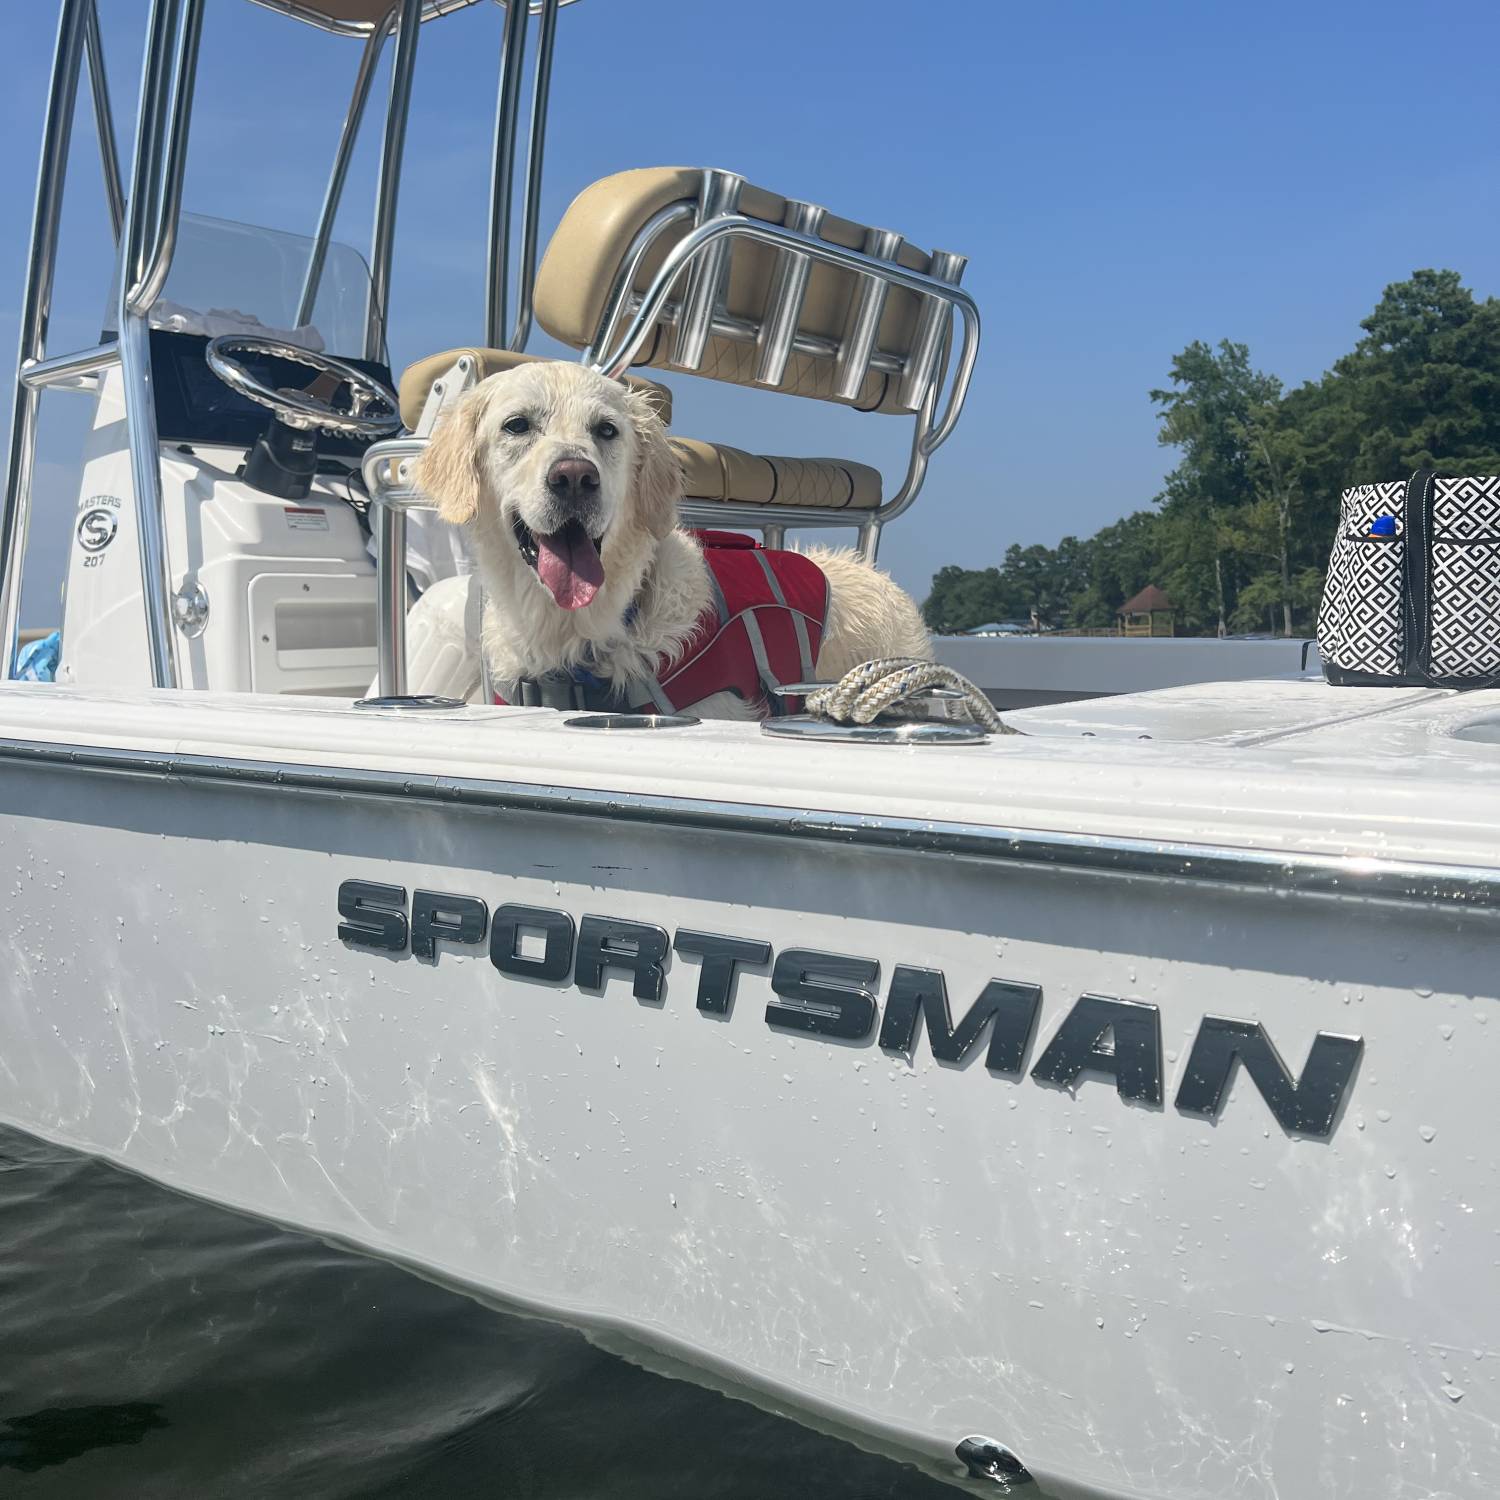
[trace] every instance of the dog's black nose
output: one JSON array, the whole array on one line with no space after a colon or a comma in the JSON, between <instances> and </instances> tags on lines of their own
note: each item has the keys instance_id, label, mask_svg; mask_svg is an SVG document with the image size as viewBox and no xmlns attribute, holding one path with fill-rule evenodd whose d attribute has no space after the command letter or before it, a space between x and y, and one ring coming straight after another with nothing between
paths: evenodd
<instances>
[{"instance_id":1,"label":"dog's black nose","mask_svg":"<svg viewBox=\"0 0 1500 1500\"><path fill-rule=\"evenodd\" d=\"M556 498L575 502L593 499L598 493L600 478L596 465L590 460L578 458L558 460L549 470L547 476L547 487Z\"/></svg>"}]
</instances>

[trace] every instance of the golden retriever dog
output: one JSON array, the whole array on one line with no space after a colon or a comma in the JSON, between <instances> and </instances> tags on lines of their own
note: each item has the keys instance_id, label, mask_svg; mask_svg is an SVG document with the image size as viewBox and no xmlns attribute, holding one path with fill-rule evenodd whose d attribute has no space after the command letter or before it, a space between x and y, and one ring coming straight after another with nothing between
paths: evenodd
<instances>
[{"instance_id":1,"label":"golden retriever dog","mask_svg":"<svg viewBox=\"0 0 1500 1500\"><path fill-rule=\"evenodd\" d=\"M644 393L576 364L540 361L489 377L461 398L440 422L416 468L416 481L448 523L466 527L486 596L480 641L493 679L502 683L582 666L638 703L660 660L678 653L714 596L707 565L695 539L677 524L682 474L664 426ZM819 679L830 680L873 656L931 657L926 629L914 602L892 580L847 550L807 550L829 581L829 613L816 664ZM756 707L725 691L684 709L702 717L755 718Z\"/></svg>"}]
</instances>

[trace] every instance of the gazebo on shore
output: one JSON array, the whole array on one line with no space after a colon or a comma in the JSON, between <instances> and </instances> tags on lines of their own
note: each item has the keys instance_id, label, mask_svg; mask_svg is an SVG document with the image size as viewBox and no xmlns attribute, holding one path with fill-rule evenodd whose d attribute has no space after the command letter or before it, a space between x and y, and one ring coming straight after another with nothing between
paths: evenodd
<instances>
[{"instance_id":1,"label":"gazebo on shore","mask_svg":"<svg viewBox=\"0 0 1500 1500\"><path fill-rule=\"evenodd\" d=\"M1154 584L1149 584L1123 604L1117 612L1121 634L1127 636L1175 636L1175 607L1165 593Z\"/></svg>"}]
</instances>

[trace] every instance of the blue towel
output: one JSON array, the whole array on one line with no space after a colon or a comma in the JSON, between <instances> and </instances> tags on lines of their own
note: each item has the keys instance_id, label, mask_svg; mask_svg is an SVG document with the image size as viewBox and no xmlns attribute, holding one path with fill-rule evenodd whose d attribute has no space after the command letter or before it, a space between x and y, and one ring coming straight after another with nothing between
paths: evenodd
<instances>
[{"instance_id":1,"label":"blue towel","mask_svg":"<svg viewBox=\"0 0 1500 1500\"><path fill-rule=\"evenodd\" d=\"M61 639L60 631L55 630L49 634L20 648L17 654L13 676L15 680L43 682L53 682L59 664Z\"/></svg>"}]
</instances>

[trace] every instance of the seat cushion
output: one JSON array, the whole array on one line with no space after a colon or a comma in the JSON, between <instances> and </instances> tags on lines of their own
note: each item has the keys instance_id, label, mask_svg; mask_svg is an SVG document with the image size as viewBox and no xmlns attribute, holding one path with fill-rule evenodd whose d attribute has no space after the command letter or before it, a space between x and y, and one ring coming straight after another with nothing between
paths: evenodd
<instances>
[{"instance_id":1,"label":"seat cushion","mask_svg":"<svg viewBox=\"0 0 1500 1500\"><path fill-rule=\"evenodd\" d=\"M637 235L655 214L675 203L696 203L703 174L698 168L666 167L623 171L589 185L569 206L546 250L534 285L537 323L559 341L583 350L595 340L612 285L623 270ZM858 278L851 272L824 264L812 266L798 324L801 332L837 342L843 334ZM724 297L725 310L734 317L758 321L765 315L777 250L743 239L734 245ZM714 334L709 339L701 366L687 374L756 387L757 345ZM834 361L794 351L778 388L784 393L837 402ZM878 341L880 349L899 356L909 352L917 324L918 297L904 288L891 288L882 317ZM899 378L871 369L851 405L862 410L912 415L899 401ZM666 228L633 271L632 290L644 292L672 247L689 232L686 221ZM786 220L788 199L748 183L741 189L740 210L748 217L780 226ZM818 229L819 238L844 248L863 249L867 226L829 214ZM635 365L672 369L673 333L660 322L634 361ZM895 258L907 269L926 273L932 264L929 254L903 241Z\"/></svg>"},{"instance_id":2,"label":"seat cushion","mask_svg":"<svg viewBox=\"0 0 1500 1500\"><path fill-rule=\"evenodd\" d=\"M523 364L544 362L548 357L503 350L472 347L447 350L416 361L402 375L398 391L401 418L406 429L415 429L434 382L451 370L460 358L467 356L475 362L477 379L481 380ZM667 387L638 377L627 377L627 384L646 392L664 423L670 424L672 412L672 397Z\"/></svg>"},{"instance_id":3,"label":"seat cushion","mask_svg":"<svg viewBox=\"0 0 1500 1500\"><path fill-rule=\"evenodd\" d=\"M878 508L882 498L882 477L877 469L847 460L826 458L799 458L757 455L725 445L688 438L673 438L672 443L683 463L686 498L769 506L779 505L862 510Z\"/></svg>"}]
</instances>

